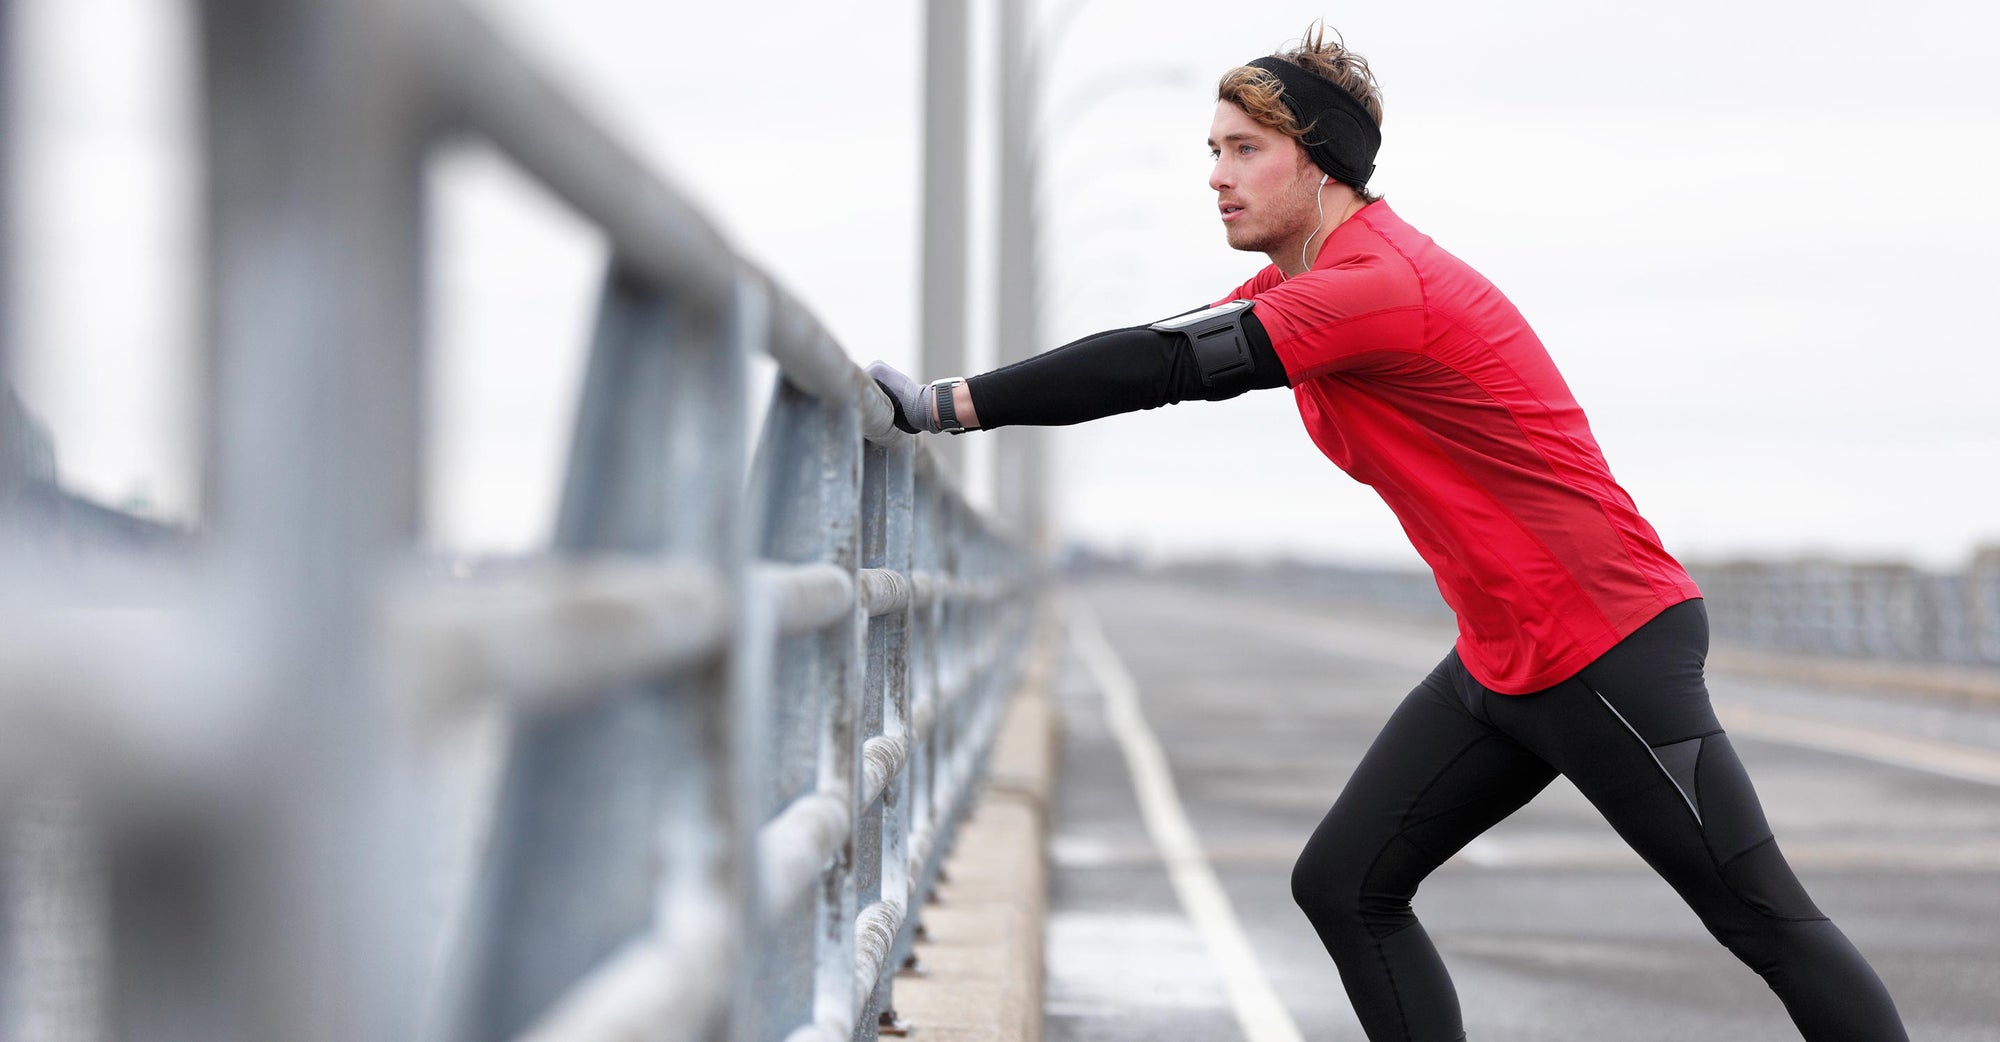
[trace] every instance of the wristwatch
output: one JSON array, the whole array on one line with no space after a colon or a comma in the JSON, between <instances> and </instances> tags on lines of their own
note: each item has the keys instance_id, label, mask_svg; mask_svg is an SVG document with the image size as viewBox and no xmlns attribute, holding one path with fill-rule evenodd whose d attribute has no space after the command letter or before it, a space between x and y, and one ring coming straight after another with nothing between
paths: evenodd
<instances>
[{"instance_id":1,"label":"wristwatch","mask_svg":"<svg viewBox=\"0 0 2000 1042\"><path fill-rule=\"evenodd\" d=\"M964 383L963 377L947 377L932 382L934 396L941 433L962 434L969 429L962 424L957 415L955 400L955 387Z\"/></svg>"}]
</instances>

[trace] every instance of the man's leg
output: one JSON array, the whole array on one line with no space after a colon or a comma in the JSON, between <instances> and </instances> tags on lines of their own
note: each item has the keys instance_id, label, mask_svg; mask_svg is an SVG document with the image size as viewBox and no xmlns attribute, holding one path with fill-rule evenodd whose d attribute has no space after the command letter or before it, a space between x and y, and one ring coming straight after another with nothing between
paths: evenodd
<instances>
[{"instance_id":1,"label":"man's leg","mask_svg":"<svg viewBox=\"0 0 2000 1042\"><path fill-rule=\"evenodd\" d=\"M1485 717L1559 768L1604 815L1615 830L1683 897L1714 936L1769 983L1808 1042L1900 1042L1907 1037L1884 985L1840 930L1816 908L1776 845L1749 779L1713 713L1701 674L1707 643L1705 612L1699 601L1689 601L1660 616L1566 683L1529 696L1487 695Z\"/></svg>"},{"instance_id":2,"label":"man's leg","mask_svg":"<svg viewBox=\"0 0 2000 1042\"><path fill-rule=\"evenodd\" d=\"M1439 955L1411 910L1410 901L1422 879L1468 842L1527 802L1554 778L1554 768L1469 714L1464 700L1471 680L1453 653L1395 710L1298 858L1292 877L1292 891L1337 965L1350 1000L1371 1042L1455 1042L1465 1037L1456 994Z\"/></svg>"}]
</instances>

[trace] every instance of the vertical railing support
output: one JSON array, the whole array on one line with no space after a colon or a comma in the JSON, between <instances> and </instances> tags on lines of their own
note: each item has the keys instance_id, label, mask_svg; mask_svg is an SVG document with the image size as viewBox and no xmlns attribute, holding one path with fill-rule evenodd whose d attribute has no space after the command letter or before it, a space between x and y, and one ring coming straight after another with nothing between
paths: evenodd
<instances>
[{"instance_id":1,"label":"vertical railing support","mask_svg":"<svg viewBox=\"0 0 2000 1042\"><path fill-rule=\"evenodd\" d=\"M245 798L227 812L214 843L192 852L158 852L186 872L121 873L120 917L172 924L214 908L215 957L196 967L176 929L120 954L124 979L182 981L173 1002L150 989L126 989L118 1019L163 1037L321 1040L406 1037L413 1029L420 867L397 861L411 848L397 826L396 713L384 697L379 610L383 572L414 542L418 510L423 260L419 165L427 119L423 93L402 51L408 7L388 0L205 0L199 7L207 138L210 367L205 517L225 588L223 630L246 660L236 674L253 699L260 736L241 771Z\"/></svg>"},{"instance_id":2,"label":"vertical railing support","mask_svg":"<svg viewBox=\"0 0 2000 1042\"><path fill-rule=\"evenodd\" d=\"M860 562L861 434L855 410L848 404L815 398L781 377L777 382L753 470L753 499L768 511L757 526L762 557L785 564L831 564L854 580ZM779 642L775 669L778 774L770 812L813 790L846 803L849 826L857 820L861 765L857 740L862 685L865 617L858 599L846 617L823 630ZM845 884L856 854L852 827L829 866L822 870L807 935L784 923L772 924L772 1001L763 1012L763 1030L783 1032L802 1022L826 1025L851 1023L856 1013L852 962L856 894ZM801 948L810 952L811 984L803 990L796 979ZM807 1010L796 1005L802 991L812 997ZM784 1036L760 1033L760 1040Z\"/></svg>"},{"instance_id":3,"label":"vertical railing support","mask_svg":"<svg viewBox=\"0 0 2000 1042\"><path fill-rule=\"evenodd\" d=\"M912 533L914 497L913 440L898 439L888 445L864 446L862 565L909 575L912 567ZM857 899L866 929L874 920L865 913L876 906L898 918L907 915L909 898L908 839L909 831L908 770L891 773L879 797L863 808L857 833L858 856ZM907 751L912 738L909 721L910 632L913 613L907 603L901 611L873 619L868 632L868 667L861 727L863 763L885 759L897 746ZM883 957L870 980L857 982L871 992L856 1024L855 1039L874 1040L884 1020L895 1026L892 991L894 970L906 946L897 942L905 933L900 931L856 939L878 946Z\"/></svg>"},{"instance_id":4,"label":"vertical railing support","mask_svg":"<svg viewBox=\"0 0 2000 1042\"><path fill-rule=\"evenodd\" d=\"M469 975L450 1036L465 1039L512 1036L528 1027L583 976L635 937L658 935L708 955L676 964L672 1008L719 1011L728 1007L733 984L715 962L737 948L745 923L743 849L727 752L733 745L728 660L721 659L665 681L633 680L626 691L517 725L491 856L468 929ZM613 270L606 279L556 534L557 552L573 556L631 554L712 564L728 588L738 588L745 554L733 505L743 458L741 426L728 403L740 399L743 363L728 301L680 301ZM685 1038L725 1037L727 1016L679 1026Z\"/></svg>"}]
</instances>

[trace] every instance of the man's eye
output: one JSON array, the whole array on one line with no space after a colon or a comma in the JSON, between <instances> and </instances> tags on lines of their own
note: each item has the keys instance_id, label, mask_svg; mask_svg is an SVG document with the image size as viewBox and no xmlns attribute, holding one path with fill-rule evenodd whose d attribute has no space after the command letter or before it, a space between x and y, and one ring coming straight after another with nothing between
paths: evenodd
<instances>
[{"instance_id":1,"label":"man's eye","mask_svg":"<svg viewBox=\"0 0 2000 1042\"><path fill-rule=\"evenodd\" d=\"M1238 151L1239 154L1246 154L1254 150L1254 146L1246 144L1239 146Z\"/></svg>"},{"instance_id":2,"label":"man's eye","mask_svg":"<svg viewBox=\"0 0 2000 1042\"><path fill-rule=\"evenodd\" d=\"M1220 155L1219 149L1211 148L1208 153L1212 159L1219 159Z\"/></svg>"}]
</instances>

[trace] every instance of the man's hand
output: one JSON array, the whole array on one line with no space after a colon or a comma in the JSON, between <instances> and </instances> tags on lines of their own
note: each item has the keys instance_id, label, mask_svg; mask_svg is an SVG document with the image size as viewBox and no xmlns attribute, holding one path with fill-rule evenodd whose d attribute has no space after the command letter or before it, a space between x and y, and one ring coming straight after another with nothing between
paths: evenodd
<instances>
[{"instance_id":1,"label":"man's hand","mask_svg":"<svg viewBox=\"0 0 2000 1042\"><path fill-rule=\"evenodd\" d=\"M890 399L894 408L894 424L900 430L913 434L921 432L937 433L942 429L935 419L932 398L935 390L928 384L922 383L877 359L866 366L866 371Z\"/></svg>"}]
</instances>

